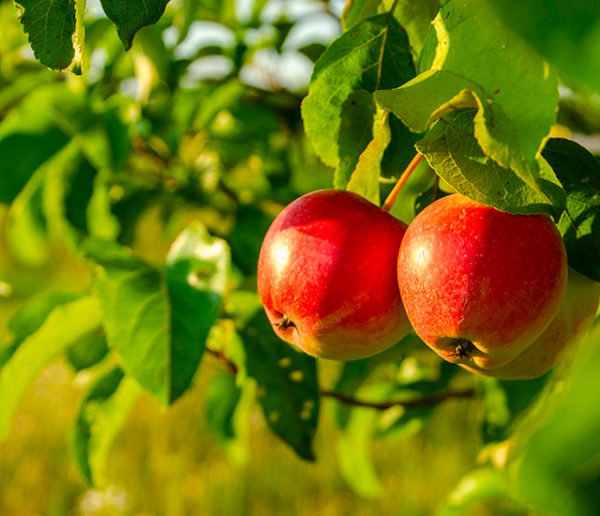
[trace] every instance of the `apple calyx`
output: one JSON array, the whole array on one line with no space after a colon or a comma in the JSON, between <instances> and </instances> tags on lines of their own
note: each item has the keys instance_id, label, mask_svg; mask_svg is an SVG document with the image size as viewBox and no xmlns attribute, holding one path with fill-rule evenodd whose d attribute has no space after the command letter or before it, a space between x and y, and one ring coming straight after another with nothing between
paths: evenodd
<instances>
[{"instance_id":1,"label":"apple calyx","mask_svg":"<svg viewBox=\"0 0 600 516\"><path fill-rule=\"evenodd\" d=\"M282 316L281 320L277 323L276 324L278 328L282 331L286 331L288 328L293 327L291 328L296 328L296 326L294 322L290 319L288 315L284 313Z\"/></svg>"},{"instance_id":2,"label":"apple calyx","mask_svg":"<svg viewBox=\"0 0 600 516\"><path fill-rule=\"evenodd\" d=\"M466 339L461 338L453 339L453 341L456 345L453 352L449 353L449 356L457 359L458 360L467 359L467 360L471 358L472 353L475 349L474 344L470 341Z\"/></svg>"}]
</instances>

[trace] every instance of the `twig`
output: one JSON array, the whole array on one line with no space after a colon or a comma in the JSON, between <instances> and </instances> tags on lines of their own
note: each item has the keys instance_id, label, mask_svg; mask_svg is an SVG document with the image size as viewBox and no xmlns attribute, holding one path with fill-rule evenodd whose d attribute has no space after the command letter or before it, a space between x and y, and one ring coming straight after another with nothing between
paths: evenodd
<instances>
[{"instance_id":1,"label":"twig","mask_svg":"<svg viewBox=\"0 0 600 516\"><path fill-rule=\"evenodd\" d=\"M382 207L383 210L389 212L393 207L396 201L397 197L404 185L423 157L422 153L417 153L402 174L398 180L398 181L386 199Z\"/></svg>"},{"instance_id":2,"label":"twig","mask_svg":"<svg viewBox=\"0 0 600 516\"><path fill-rule=\"evenodd\" d=\"M238 373L239 369L237 365L233 362L223 353L212 349L208 347L204 349L210 354L226 365L230 373L234 375Z\"/></svg>"},{"instance_id":3,"label":"twig","mask_svg":"<svg viewBox=\"0 0 600 516\"><path fill-rule=\"evenodd\" d=\"M382 402L369 402L357 399L341 393L325 390L320 391L322 396L332 398L349 405L353 406L377 409L378 410L386 410L396 406L411 407L435 405L448 399L471 398L475 396L476 392L473 388L460 390L443 392L435 395L425 396L419 398L406 400L393 400Z\"/></svg>"},{"instance_id":4,"label":"twig","mask_svg":"<svg viewBox=\"0 0 600 516\"><path fill-rule=\"evenodd\" d=\"M360 400L344 394L324 389L320 391L321 396L331 398L351 406L370 408L378 410L386 410L394 406L413 407L434 405L442 402L448 399L472 398L477 394L474 388L459 390L449 391L414 399L402 400L393 400L382 402L371 402ZM206 351L213 356L226 365L230 373L234 375L238 373L239 367L228 358L223 353L207 347Z\"/></svg>"}]
</instances>

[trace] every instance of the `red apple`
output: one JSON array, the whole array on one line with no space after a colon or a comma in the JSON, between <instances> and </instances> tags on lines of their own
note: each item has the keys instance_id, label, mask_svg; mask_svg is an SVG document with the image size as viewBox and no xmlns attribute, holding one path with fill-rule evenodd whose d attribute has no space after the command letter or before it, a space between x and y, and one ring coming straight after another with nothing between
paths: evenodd
<instances>
[{"instance_id":1,"label":"red apple","mask_svg":"<svg viewBox=\"0 0 600 516\"><path fill-rule=\"evenodd\" d=\"M408 317L418 335L437 353L450 362L477 366L484 370L500 367L522 353L548 326L556 314L565 288L567 273L566 252L559 233L550 218L543 215L511 215L483 205L459 194L454 194L436 201L421 212L410 225L402 242L398 264L398 280L402 298Z\"/></svg>"},{"instance_id":2,"label":"red apple","mask_svg":"<svg viewBox=\"0 0 600 516\"><path fill-rule=\"evenodd\" d=\"M473 372L503 379L525 379L538 377L547 372L558 364L565 355L587 332L591 326L598 308L600 293L600 284L578 273L570 268L568 274L567 286L557 314L544 332L518 356L500 368L488 370L483 370L474 366L461 364L464 368Z\"/></svg>"},{"instance_id":3,"label":"red apple","mask_svg":"<svg viewBox=\"0 0 600 516\"><path fill-rule=\"evenodd\" d=\"M266 235L260 253L258 269L258 291L267 315L279 337L311 355L330 359L351 360L373 355L397 343L410 329L401 300L396 279L396 264L399 247L407 226L360 196L346 191L336 190L323 190L306 194L286 207L273 222Z\"/></svg>"}]
</instances>

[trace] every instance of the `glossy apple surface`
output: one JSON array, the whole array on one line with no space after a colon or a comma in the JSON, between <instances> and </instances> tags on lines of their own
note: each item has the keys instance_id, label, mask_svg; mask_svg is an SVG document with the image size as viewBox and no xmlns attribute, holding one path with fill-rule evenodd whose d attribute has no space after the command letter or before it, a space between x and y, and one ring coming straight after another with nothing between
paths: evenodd
<instances>
[{"instance_id":1,"label":"glossy apple surface","mask_svg":"<svg viewBox=\"0 0 600 516\"><path fill-rule=\"evenodd\" d=\"M407 226L357 194L339 190L323 190L304 195L286 207L273 222L266 235L260 253L258 269L258 291L267 315L279 337L311 355L325 358L345 360L357 359L376 354L399 341L410 328L401 300L396 279L396 264L399 247Z\"/></svg>"},{"instance_id":2,"label":"glossy apple surface","mask_svg":"<svg viewBox=\"0 0 600 516\"><path fill-rule=\"evenodd\" d=\"M536 340L519 355L505 365L497 369L485 370L469 365L461 366L473 372L503 379L525 379L534 378L542 375L557 365L563 357L587 332L591 326L597 311L600 297L600 284L578 273L570 268L568 274L567 286L557 314L548 327Z\"/></svg>"},{"instance_id":3,"label":"glossy apple surface","mask_svg":"<svg viewBox=\"0 0 600 516\"><path fill-rule=\"evenodd\" d=\"M544 215L525 216L508 214L475 202L459 194L453 194L431 204L416 217L407 230L400 249L398 265L398 280L402 298L409 319L418 335L437 353L450 362L477 366L482 369L498 368L520 354L546 329L556 314L565 288L567 273L566 252L559 233L550 219Z\"/></svg>"}]
</instances>

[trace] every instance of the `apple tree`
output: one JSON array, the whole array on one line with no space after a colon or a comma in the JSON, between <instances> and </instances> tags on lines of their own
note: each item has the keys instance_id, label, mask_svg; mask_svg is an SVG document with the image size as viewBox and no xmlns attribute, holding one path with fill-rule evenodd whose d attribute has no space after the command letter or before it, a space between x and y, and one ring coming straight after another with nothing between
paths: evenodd
<instances>
[{"instance_id":1,"label":"apple tree","mask_svg":"<svg viewBox=\"0 0 600 516\"><path fill-rule=\"evenodd\" d=\"M477 413L481 440L478 460L438 509L440 514L458 514L502 500L546 514L597 514L600 484L599 447L600 333L594 322L600 275L600 165L596 157L600 127L600 17L584 1L446 0L367 0L286 2L215 0L74 2L70 0L0 1L0 178L2 343L0 353L0 441L12 432L16 408L30 385L49 362L60 356L89 379L70 436L72 455L83 480L92 486L105 484L112 445L140 397L149 395L166 408L176 403L203 372L206 360L220 364L205 398L207 423L223 443L236 440L236 415L253 403L260 407L274 439L282 439L302 460L319 462L313 444L325 408L335 420L340 473L359 496L376 497L382 491L369 452L370 443L418 431L442 406L465 402ZM350 191L377 205L407 225L432 203L456 193L505 214L543 218L563 240L571 282L560 300L571 315L584 306L585 332L574 314L564 322L578 330L554 333L528 363L536 378L511 380L511 373L478 375L438 358L412 330L385 351L364 358L334 363L305 354L279 339L264 311L257 290L257 269L263 237L282 208L306 193L325 188ZM560 363L547 372L539 363L549 346L561 351L569 343ZM370 327L360 337L368 346Z\"/></svg>"}]
</instances>

